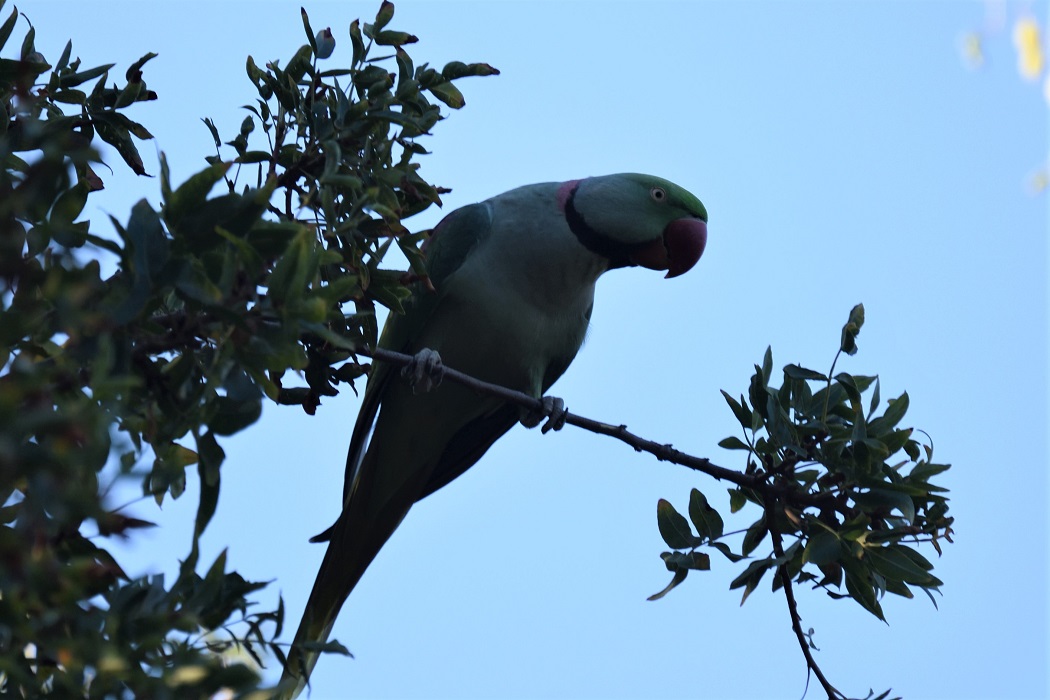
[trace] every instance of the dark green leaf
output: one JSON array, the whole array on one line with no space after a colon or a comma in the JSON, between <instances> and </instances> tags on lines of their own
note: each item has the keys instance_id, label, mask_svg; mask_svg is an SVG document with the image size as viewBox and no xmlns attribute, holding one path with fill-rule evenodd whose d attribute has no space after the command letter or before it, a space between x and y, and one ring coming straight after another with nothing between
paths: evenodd
<instances>
[{"instance_id":1,"label":"dark green leaf","mask_svg":"<svg viewBox=\"0 0 1050 700\"><path fill-rule=\"evenodd\" d=\"M710 506L705 496L698 490L694 488L690 492L689 516L699 536L704 539L716 539L722 536L724 524L720 514Z\"/></svg>"},{"instance_id":2,"label":"dark green leaf","mask_svg":"<svg viewBox=\"0 0 1050 700\"><path fill-rule=\"evenodd\" d=\"M764 516L750 526L745 534L741 549L742 554L746 556L750 554L763 541L768 532Z\"/></svg>"},{"instance_id":3,"label":"dark green leaf","mask_svg":"<svg viewBox=\"0 0 1050 700\"><path fill-rule=\"evenodd\" d=\"M307 283L317 271L317 246L316 237L308 230L304 228L295 237L284 254L274 268L269 281L269 293L276 300L287 303L300 299L306 291Z\"/></svg>"},{"instance_id":4,"label":"dark green leaf","mask_svg":"<svg viewBox=\"0 0 1050 700\"><path fill-rule=\"evenodd\" d=\"M56 201L52 209L51 215L53 223L66 224L73 223L81 213L86 203L88 194L88 188L86 183L79 183L73 187L65 191Z\"/></svg>"},{"instance_id":5,"label":"dark green leaf","mask_svg":"<svg viewBox=\"0 0 1050 700\"><path fill-rule=\"evenodd\" d=\"M388 0L383 0L383 1L377 13L373 27L374 31L379 31L389 24L393 17L395 11L394 4Z\"/></svg>"},{"instance_id":6,"label":"dark green leaf","mask_svg":"<svg viewBox=\"0 0 1050 700\"><path fill-rule=\"evenodd\" d=\"M500 71L488 64L484 63L474 63L468 64L458 61L451 61L442 69L441 74L446 80L453 80L469 76L482 76L499 75Z\"/></svg>"},{"instance_id":7,"label":"dark green leaf","mask_svg":"<svg viewBox=\"0 0 1050 700\"><path fill-rule=\"evenodd\" d=\"M252 56L249 55L246 62L246 70L250 79L256 87L262 100L268 100L272 97L276 81L272 76L257 67ZM220 139L217 132L214 128L214 124L209 119L204 122L209 125L217 148L220 146Z\"/></svg>"},{"instance_id":8,"label":"dark green leaf","mask_svg":"<svg viewBox=\"0 0 1050 700\"><path fill-rule=\"evenodd\" d=\"M880 488L873 488L865 493L856 493L853 497L857 506L868 512L878 511L882 514L888 514L893 510L898 510L909 523L915 522L915 507L911 496L901 492Z\"/></svg>"},{"instance_id":9,"label":"dark green leaf","mask_svg":"<svg viewBox=\"0 0 1050 700\"><path fill-rule=\"evenodd\" d=\"M419 42L417 37L406 32L386 30L380 31L374 34L374 40L377 45L384 46L398 46Z\"/></svg>"},{"instance_id":10,"label":"dark green leaf","mask_svg":"<svg viewBox=\"0 0 1050 700\"><path fill-rule=\"evenodd\" d=\"M837 383L843 388L851 403L859 405L862 389L857 384L853 376L847 373L838 373L834 378Z\"/></svg>"},{"instance_id":11,"label":"dark green leaf","mask_svg":"<svg viewBox=\"0 0 1050 700\"><path fill-rule=\"evenodd\" d=\"M868 412L869 419L873 416L879 405L881 399L880 388L880 383L877 377L869 406L869 414Z\"/></svg>"},{"instance_id":12,"label":"dark green leaf","mask_svg":"<svg viewBox=\"0 0 1050 700\"><path fill-rule=\"evenodd\" d=\"M87 99L87 95L83 91L72 89L63 89L55 92L52 96L55 101L66 104L83 105Z\"/></svg>"},{"instance_id":13,"label":"dark green leaf","mask_svg":"<svg viewBox=\"0 0 1050 700\"><path fill-rule=\"evenodd\" d=\"M867 560L875 570L889 579L922 586L938 586L942 583L913 561L903 550L910 549L902 545L890 545L883 547L866 547L864 551Z\"/></svg>"},{"instance_id":14,"label":"dark green leaf","mask_svg":"<svg viewBox=\"0 0 1050 700\"><path fill-rule=\"evenodd\" d=\"M242 164L250 164L266 162L270 161L272 156L268 151L246 151L236 159L236 162Z\"/></svg>"},{"instance_id":15,"label":"dark green leaf","mask_svg":"<svg viewBox=\"0 0 1050 700\"><path fill-rule=\"evenodd\" d=\"M303 329L310 332L324 340L336 348L340 348L352 352L356 352L360 350L360 343L351 338L343 336L334 332L326 326L320 323L303 321L300 325Z\"/></svg>"},{"instance_id":16,"label":"dark green leaf","mask_svg":"<svg viewBox=\"0 0 1050 700\"><path fill-rule=\"evenodd\" d=\"M147 175L144 165L136 147L133 142L129 130L97 116L93 122L97 133L102 140L114 147L129 167L138 175Z\"/></svg>"},{"instance_id":17,"label":"dark green leaf","mask_svg":"<svg viewBox=\"0 0 1050 700\"><path fill-rule=\"evenodd\" d=\"M925 571L929 571L933 569L933 564L928 561L925 557L910 547L900 546L898 550L900 553L908 557L913 562Z\"/></svg>"},{"instance_id":18,"label":"dark green leaf","mask_svg":"<svg viewBox=\"0 0 1050 700\"><path fill-rule=\"evenodd\" d=\"M225 452L218 443L213 433L207 432L196 439L196 443L200 466L203 470L205 480L212 484L217 482L220 467L225 458Z\"/></svg>"},{"instance_id":19,"label":"dark green leaf","mask_svg":"<svg viewBox=\"0 0 1050 700\"><path fill-rule=\"evenodd\" d=\"M886 590L891 593L910 599L914 597L914 595L905 583L891 579L886 579Z\"/></svg>"},{"instance_id":20,"label":"dark green leaf","mask_svg":"<svg viewBox=\"0 0 1050 700\"><path fill-rule=\"evenodd\" d=\"M744 572L732 581L730 585L730 590L742 587L744 587L744 593L741 602L741 606L750 594L757 586L768 569L775 567L775 562L768 558L751 562Z\"/></svg>"},{"instance_id":21,"label":"dark green leaf","mask_svg":"<svg viewBox=\"0 0 1050 700\"><path fill-rule=\"evenodd\" d=\"M358 65L364 60L366 53L366 49L361 34L359 20L355 20L350 24L349 31L352 43L353 57L353 65Z\"/></svg>"},{"instance_id":22,"label":"dark green leaf","mask_svg":"<svg viewBox=\"0 0 1050 700\"><path fill-rule=\"evenodd\" d=\"M747 407L746 402L742 395L739 403L725 391L721 389L721 392L737 419L745 430L751 429L752 425L752 417L751 412Z\"/></svg>"},{"instance_id":23,"label":"dark green leaf","mask_svg":"<svg viewBox=\"0 0 1050 700\"><path fill-rule=\"evenodd\" d=\"M324 642L314 641L304 641L296 645L305 650L326 653L335 653L353 658L353 656L345 646L335 640L329 640Z\"/></svg>"},{"instance_id":24,"label":"dark green leaf","mask_svg":"<svg viewBox=\"0 0 1050 700\"><path fill-rule=\"evenodd\" d=\"M192 259L186 261L179 267L179 271L175 281L175 289L186 298L207 306L216 306L222 303L223 293L219 288L209 277L200 260Z\"/></svg>"},{"instance_id":25,"label":"dark green leaf","mask_svg":"<svg viewBox=\"0 0 1050 700\"><path fill-rule=\"evenodd\" d=\"M149 282L158 274L169 259L170 242L165 234L159 217L144 198L133 207L126 232L127 240L132 250L135 276Z\"/></svg>"},{"instance_id":26,"label":"dark green leaf","mask_svg":"<svg viewBox=\"0 0 1050 700\"><path fill-rule=\"evenodd\" d=\"M931 477L941 473L949 469L950 465L935 464L926 462L916 465L909 474L909 480L921 483L926 483ZM917 459L917 456L912 458Z\"/></svg>"},{"instance_id":27,"label":"dark green leaf","mask_svg":"<svg viewBox=\"0 0 1050 700\"><path fill-rule=\"evenodd\" d=\"M907 392L904 392L898 399L889 399L887 408L883 415L875 419L870 422L870 432L877 434L881 434L888 431L896 426L903 418L909 406L909 398Z\"/></svg>"},{"instance_id":28,"label":"dark green leaf","mask_svg":"<svg viewBox=\"0 0 1050 700\"><path fill-rule=\"evenodd\" d=\"M822 373L807 369L795 364L790 364L784 367L784 375L791 379L812 380L827 381L828 378Z\"/></svg>"},{"instance_id":29,"label":"dark green leaf","mask_svg":"<svg viewBox=\"0 0 1050 700\"><path fill-rule=\"evenodd\" d=\"M856 354L857 350L856 339L864 322L864 308L862 304L857 304L851 311L847 322L842 330L840 345L840 350L850 355Z\"/></svg>"},{"instance_id":30,"label":"dark green leaf","mask_svg":"<svg viewBox=\"0 0 1050 700\"><path fill-rule=\"evenodd\" d=\"M314 32L311 27L306 9L301 6L301 18L308 41L313 52L315 55L317 52L317 45Z\"/></svg>"},{"instance_id":31,"label":"dark green leaf","mask_svg":"<svg viewBox=\"0 0 1050 700\"><path fill-rule=\"evenodd\" d=\"M723 554L729 560L734 563L745 558L744 556L734 553L726 543L722 542L712 542L708 544L713 547Z\"/></svg>"},{"instance_id":32,"label":"dark green leaf","mask_svg":"<svg viewBox=\"0 0 1050 700\"><path fill-rule=\"evenodd\" d=\"M62 54L59 58L59 62L55 64L55 70L56 72L60 71L68 65L69 65L69 55L72 54L72 41L66 41L65 48L62 49ZM0 41L0 47L3 47L3 41Z\"/></svg>"},{"instance_id":33,"label":"dark green leaf","mask_svg":"<svg viewBox=\"0 0 1050 700\"><path fill-rule=\"evenodd\" d=\"M449 82L444 82L429 87L428 90L439 100L448 106L454 109L461 109L465 104L465 99L459 89Z\"/></svg>"},{"instance_id":34,"label":"dark green leaf","mask_svg":"<svg viewBox=\"0 0 1050 700\"><path fill-rule=\"evenodd\" d=\"M818 526L810 537L805 547L802 560L807 563L811 563L819 567L823 567L836 561L841 557L843 552L839 538L833 533Z\"/></svg>"},{"instance_id":35,"label":"dark green leaf","mask_svg":"<svg viewBox=\"0 0 1050 700\"><path fill-rule=\"evenodd\" d=\"M165 202L163 212L165 220L173 229L177 229L185 216L200 209L209 193L216 183L222 179L233 163L219 162L193 175L173 192L170 198Z\"/></svg>"},{"instance_id":36,"label":"dark green leaf","mask_svg":"<svg viewBox=\"0 0 1050 700\"><path fill-rule=\"evenodd\" d=\"M660 599L686 579L688 573L688 569L682 569L676 570L671 581L663 590L647 598L648 601L654 601Z\"/></svg>"},{"instance_id":37,"label":"dark green leaf","mask_svg":"<svg viewBox=\"0 0 1050 700\"><path fill-rule=\"evenodd\" d=\"M246 138L254 131L255 125L253 118L251 116L247 116L242 122L239 132L240 135Z\"/></svg>"},{"instance_id":38,"label":"dark green leaf","mask_svg":"<svg viewBox=\"0 0 1050 700\"><path fill-rule=\"evenodd\" d=\"M125 74L126 79L131 82L137 82L141 81L141 68L148 62L159 55L151 52L146 54L129 66Z\"/></svg>"},{"instance_id":39,"label":"dark green leaf","mask_svg":"<svg viewBox=\"0 0 1050 700\"><path fill-rule=\"evenodd\" d=\"M22 61L27 61L31 54L35 52L35 28L31 25L22 42L20 56Z\"/></svg>"},{"instance_id":40,"label":"dark green leaf","mask_svg":"<svg viewBox=\"0 0 1050 700\"><path fill-rule=\"evenodd\" d=\"M239 400L223 396L215 399L216 412L208 424L213 434L226 436L234 434L255 423L261 414L261 403L260 399L248 400Z\"/></svg>"},{"instance_id":41,"label":"dark green leaf","mask_svg":"<svg viewBox=\"0 0 1050 700\"><path fill-rule=\"evenodd\" d=\"M10 36L17 21L18 16L18 12L17 8L13 8L11 15L4 22L2 26L0 26L0 48L3 48Z\"/></svg>"},{"instance_id":42,"label":"dark green leaf","mask_svg":"<svg viewBox=\"0 0 1050 700\"><path fill-rule=\"evenodd\" d=\"M205 530L214 515L217 506L220 488L220 474L218 469L213 470L205 466L203 462L198 462L198 468L201 485L201 490L199 504L195 522L195 539L199 537Z\"/></svg>"},{"instance_id":43,"label":"dark green leaf","mask_svg":"<svg viewBox=\"0 0 1050 700\"><path fill-rule=\"evenodd\" d=\"M105 119L121 130L125 130L137 138L144 140L148 140L154 137L145 127L138 123L133 121L122 114L118 112L106 112Z\"/></svg>"},{"instance_id":44,"label":"dark green leaf","mask_svg":"<svg viewBox=\"0 0 1050 700\"><path fill-rule=\"evenodd\" d=\"M730 450L743 450L748 451L751 449L748 445L738 438L734 436L726 437L718 443L718 446Z\"/></svg>"},{"instance_id":45,"label":"dark green leaf","mask_svg":"<svg viewBox=\"0 0 1050 700\"><path fill-rule=\"evenodd\" d=\"M730 502L731 512L735 513L739 511L743 508L747 501L746 497L742 490L738 489L727 489L730 497Z\"/></svg>"},{"instance_id":46,"label":"dark green leaf","mask_svg":"<svg viewBox=\"0 0 1050 700\"><path fill-rule=\"evenodd\" d=\"M903 430L895 430L888 434L881 436L881 440L885 446L888 457L896 454L908 441L913 433L912 429L905 429ZM872 433L872 427L870 423L868 427L868 432Z\"/></svg>"},{"instance_id":47,"label":"dark green leaf","mask_svg":"<svg viewBox=\"0 0 1050 700\"><path fill-rule=\"evenodd\" d=\"M679 552L665 552L660 555L669 571L674 572L681 569L698 570L710 570L710 556L704 553L694 551L686 552Z\"/></svg>"},{"instance_id":48,"label":"dark green leaf","mask_svg":"<svg viewBox=\"0 0 1050 700\"><path fill-rule=\"evenodd\" d=\"M206 117L201 119L208 129L213 138L215 146L217 149L221 147L221 140L217 128L212 120ZM251 58L249 56L249 62L251 62Z\"/></svg>"},{"instance_id":49,"label":"dark green leaf","mask_svg":"<svg viewBox=\"0 0 1050 700\"><path fill-rule=\"evenodd\" d=\"M59 88L64 89L73 88L88 81L105 75L116 64L108 64L79 72L65 73L59 79Z\"/></svg>"},{"instance_id":50,"label":"dark green leaf","mask_svg":"<svg viewBox=\"0 0 1050 700\"><path fill-rule=\"evenodd\" d=\"M843 561L845 572L845 580L847 591L851 597L863 607L881 620L885 622L885 617L877 598L875 590L864 567L856 559L846 559Z\"/></svg>"},{"instance_id":51,"label":"dark green leaf","mask_svg":"<svg viewBox=\"0 0 1050 700\"><path fill-rule=\"evenodd\" d=\"M660 498L657 509L658 527L661 535L668 546L674 549L685 549L697 546L704 540L695 536L690 529L689 524L685 517L678 513L668 501Z\"/></svg>"}]
</instances>

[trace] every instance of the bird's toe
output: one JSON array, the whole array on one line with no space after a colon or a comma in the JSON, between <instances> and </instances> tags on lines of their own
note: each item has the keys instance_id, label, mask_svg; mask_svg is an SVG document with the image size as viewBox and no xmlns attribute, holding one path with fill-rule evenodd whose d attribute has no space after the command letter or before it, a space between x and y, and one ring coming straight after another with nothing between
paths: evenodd
<instances>
[{"instance_id":1,"label":"bird's toe","mask_svg":"<svg viewBox=\"0 0 1050 700\"><path fill-rule=\"evenodd\" d=\"M559 430L564 426L568 412L562 399L555 397L545 396L540 399L541 407L537 409L522 411L519 421L527 428L533 428L546 420L541 431L545 434L551 430Z\"/></svg>"},{"instance_id":2,"label":"bird's toe","mask_svg":"<svg viewBox=\"0 0 1050 700\"><path fill-rule=\"evenodd\" d=\"M401 370L401 374L407 378L412 386L414 392L420 392L425 393L440 385L444 376L445 369L440 356L438 352L424 348L414 355L412 361Z\"/></svg>"}]
</instances>

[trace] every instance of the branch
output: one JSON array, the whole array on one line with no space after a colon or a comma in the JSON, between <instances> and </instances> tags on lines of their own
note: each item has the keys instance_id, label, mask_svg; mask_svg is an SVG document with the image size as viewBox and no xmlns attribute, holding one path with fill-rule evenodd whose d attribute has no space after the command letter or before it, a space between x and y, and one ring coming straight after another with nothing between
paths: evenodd
<instances>
[{"instance_id":1,"label":"branch","mask_svg":"<svg viewBox=\"0 0 1050 700\"><path fill-rule=\"evenodd\" d=\"M672 462L710 475L718 479L724 479L745 487L756 488L758 480L737 471L715 465L705 458L697 458L674 449L669 445L659 444L640 437L628 431L625 425L612 425L567 412L565 422L595 433L611 436L624 442L639 452L650 452L659 460ZM525 393L480 380L447 366L443 369L445 378L465 386L477 392L497 397L532 411L543 411L542 401ZM412 361L413 356L380 348L372 350L360 350L359 353L377 360L405 367Z\"/></svg>"},{"instance_id":2,"label":"branch","mask_svg":"<svg viewBox=\"0 0 1050 700\"><path fill-rule=\"evenodd\" d=\"M814 494L800 493L794 488L772 484L766 480L769 475L764 473L746 474L714 464L709 459L696 457L675 449L669 444L662 444L651 441L629 432L626 425L612 425L567 412L565 423L599 434L615 438L627 444L639 452L648 452L659 460L681 465L708 475L716 479L728 481L740 487L757 491L769 498L803 507L815 507L847 513L848 509L832 494ZM543 411L543 405L539 399L518 391L483 381L449 367L445 366L443 377L478 392L500 398L532 411ZM357 350L359 354L381 361L405 367L412 361L413 356L380 348Z\"/></svg>"}]
</instances>

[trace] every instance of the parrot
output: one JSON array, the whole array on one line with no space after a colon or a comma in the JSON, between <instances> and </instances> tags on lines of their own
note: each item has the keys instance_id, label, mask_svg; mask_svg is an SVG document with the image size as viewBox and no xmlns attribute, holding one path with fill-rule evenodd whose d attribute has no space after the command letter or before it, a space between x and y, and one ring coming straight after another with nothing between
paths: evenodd
<instances>
[{"instance_id":1,"label":"parrot","mask_svg":"<svg viewBox=\"0 0 1050 700\"><path fill-rule=\"evenodd\" d=\"M346 599L414 503L444 487L474 465L516 422L532 428L547 418L544 430L560 428L565 416L564 402L544 395L573 361L584 340L592 312L596 280L608 270L636 265L665 272L669 279L689 271L701 257L707 242L707 211L699 199L684 188L656 176L626 173L523 186L449 213L432 231L422 247L428 279L415 282L402 314L390 312L377 346L414 356L411 364L400 372L392 363L373 361L350 442L346 466L341 513L333 526L310 541L329 543L284 667L278 698L293 698L302 691ZM450 382L441 383L442 367L451 367L481 380L520 391L543 401L543 411L530 411Z\"/></svg>"}]
</instances>

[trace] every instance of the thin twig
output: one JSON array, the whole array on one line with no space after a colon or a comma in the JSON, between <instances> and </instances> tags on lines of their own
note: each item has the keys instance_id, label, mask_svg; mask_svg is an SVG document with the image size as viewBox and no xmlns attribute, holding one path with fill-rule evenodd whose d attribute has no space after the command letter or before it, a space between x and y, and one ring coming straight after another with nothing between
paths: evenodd
<instances>
[{"instance_id":1,"label":"thin twig","mask_svg":"<svg viewBox=\"0 0 1050 700\"><path fill-rule=\"evenodd\" d=\"M801 618L799 614L787 562L783 562L778 565L777 572L780 577L791 619L791 625L805 658L808 669L812 671L828 695L829 700L837 700L845 697L836 689L830 683L824 675L812 655L801 627ZM784 556L784 551L782 537L775 527L774 501L770 501L766 503L765 515L767 528L771 536L774 555L780 560Z\"/></svg>"}]
</instances>

